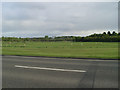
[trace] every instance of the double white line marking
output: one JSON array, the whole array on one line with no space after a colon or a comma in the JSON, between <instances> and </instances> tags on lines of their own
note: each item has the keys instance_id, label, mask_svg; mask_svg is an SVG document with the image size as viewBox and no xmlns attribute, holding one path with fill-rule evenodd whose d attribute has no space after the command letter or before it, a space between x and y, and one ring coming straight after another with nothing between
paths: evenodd
<instances>
[{"instance_id":1,"label":"double white line marking","mask_svg":"<svg viewBox=\"0 0 120 90\"><path fill-rule=\"evenodd\" d=\"M51 68L47 68L39 67L35 67L25 66L15 65L15 67L20 68L33 69L48 70L56 71L60 71L73 72L87 72L83 70L76 70L64 69Z\"/></svg>"}]
</instances>

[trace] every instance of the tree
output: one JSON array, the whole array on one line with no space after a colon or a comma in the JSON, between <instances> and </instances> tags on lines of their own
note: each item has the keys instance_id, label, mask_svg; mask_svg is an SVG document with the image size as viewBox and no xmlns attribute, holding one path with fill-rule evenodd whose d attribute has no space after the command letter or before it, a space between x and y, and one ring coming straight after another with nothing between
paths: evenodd
<instances>
[{"instance_id":1,"label":"tree","mask_svg":"<svg viewBox=\"0 0 120 90\"><path fill-rule=\"evenodd\" d=\"M111 33L109 30L107 33L110 37Z\"/></svg>"},{"instance_id":2,"label":"tree","mask_svg":"<svg viewBox=\"0 0 120 90\"><path fill-rule=\"evenodd\" d=\"M48 36L46 34L45 38L48 39Z\"/></svg>"},{"instance_id":3,"label":"tree","mask_svg":"<svg viewBox=\"0 0 120 90\"><path fill-rule=\"evenodd\" d=\"M81 41L81 37L77 37L73 38L76 40L73 41L80 42Z\"/></svg>"},{"instance_id":4,"label":"tree","mask_svg":"<svg viewBox=\"0 0 120 90\"><path fill-rule=\"evenodd\" d=\"M106 35L106 32L103 32L104 35Z\"/></svg>"},{"instance_id":5,"label":"tree","mask_svg":"<svg viewBox=\"0 0 120 90\"><path fill-rule=\"evenodd\" d=\"M120 32L117 34L120 35Z\"/></svg>"},{"instance_id":6,"label":"tree","mask_svg":"<svg viewBox=\"0 0 120 90\"><path fill-rule=\"evenodd\" d=\"M114 30L112 34L113 35L117 35L117 34Z\"/></svg>"}]
</instances>

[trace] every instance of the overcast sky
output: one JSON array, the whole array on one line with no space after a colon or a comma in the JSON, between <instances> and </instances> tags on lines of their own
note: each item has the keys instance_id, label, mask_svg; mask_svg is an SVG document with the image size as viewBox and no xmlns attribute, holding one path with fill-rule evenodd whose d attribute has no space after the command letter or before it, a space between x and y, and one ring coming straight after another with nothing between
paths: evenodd
<instances>
[{"instance_id":1,"label":"overcast sky","mask_svg":"<svg viewBox=\"0 0 120 90\"><path fill-rule=\"evenodd\" d=\"M6 36L23 37L39 37L47 35L50 36L61 36L65 35L84 36L89 35L95 33L101 33L105 31L106 32L109 30L118 32L117 28L118 26L118 17L117 19L118 13L118 3L116 2L74 2L76 3L70 2L72 3L66 2L68 3L62 2L58 3L53 2L49 3L49 2L44 3L40 2L16 2L18 3L10 2L12 3L5 2L7 3L3 3L2 7L3 21L2 19L3 23L2 36Z\"/></svg>"}]
</instances>

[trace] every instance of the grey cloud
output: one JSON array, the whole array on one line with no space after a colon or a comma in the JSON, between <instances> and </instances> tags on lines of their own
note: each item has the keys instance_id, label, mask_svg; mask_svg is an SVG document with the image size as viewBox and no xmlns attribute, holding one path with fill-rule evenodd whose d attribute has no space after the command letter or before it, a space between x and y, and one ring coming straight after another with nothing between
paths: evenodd
<instances>
[{"instance_id":1,"label":"grey cloud","mask_svg":"<svg viewBox=\"0 0 120 90\"><path fill-rule=\"evenodd\" d=\"M10 36L21 36L21 35L25 37L30 36L42 36L46 35L46 34L51 36L60 35L88 35L95 32L96 33L98 33L109 30L116 30L117 32L117 3L104 3L106 2L101 3L95 2L97 3L88 3L90 2L85 3L81 2L83 3L4 3L3 10L3 35Z\"/></svg>"},{"instance_id":2,"label":"grey cloud","mask_svg":"<svg viewBox=\"0 0 120 90\"><path fill-rule=\"evenodd\" d=\"M39 16L40 13L44 13L41 11L45 9L45 6L39 3L13 3L9 2L11 3L3 3L3 18L9 20L23 20L34 19Z\"/></svg>"}]
</instances>

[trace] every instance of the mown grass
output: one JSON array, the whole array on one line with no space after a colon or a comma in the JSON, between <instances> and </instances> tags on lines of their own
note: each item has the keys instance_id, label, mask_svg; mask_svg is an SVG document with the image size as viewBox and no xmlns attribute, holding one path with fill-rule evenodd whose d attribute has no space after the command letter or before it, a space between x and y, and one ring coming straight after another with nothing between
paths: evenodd
<instances>
[{"instance_id":1,"label":"mown grass","mask_svg":"<svg viewBox=\"0 0 120 90\"><path fill-rule=\"evenodd\" d=\"M25 43L21 42L2 42L2 55L16 55L33 56L40 56L57 57L65 57L82 58L93 58L110 59L118 59L118 43L116 42L23 42Z\"/></svg>"}]
</instances>

